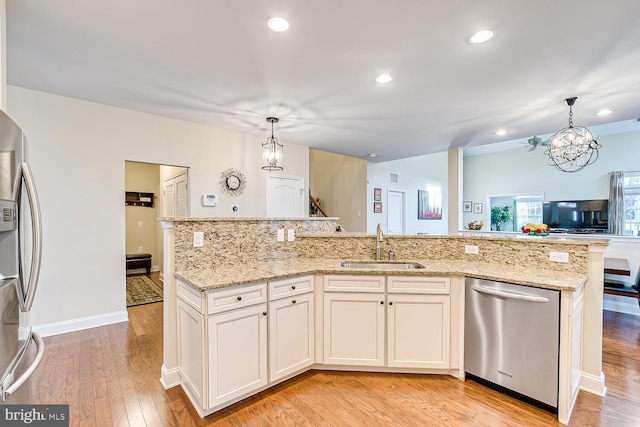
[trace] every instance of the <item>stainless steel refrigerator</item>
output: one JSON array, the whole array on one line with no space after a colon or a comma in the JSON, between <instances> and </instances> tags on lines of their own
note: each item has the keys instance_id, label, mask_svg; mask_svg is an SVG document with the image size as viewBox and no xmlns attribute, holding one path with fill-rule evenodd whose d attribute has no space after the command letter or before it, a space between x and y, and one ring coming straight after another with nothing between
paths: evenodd
<instances>
[{"instance_id":1,"label":"stainless steel refrigerator","mask_svg":"<svg viewBox=\"0 0 640 427\"><path fill-rule=\"evenodd\" d=\"M3 401L25 383L38 365L44 352L44 345L40 336L31 329L29 312L33 303L39 275L41 251L41 232L39 206L31 171L27 162L25 137L19 126L0 109L0 401ZM36 345L35 355L27 350L32 342Z\"/></svg>"}]
</instances>

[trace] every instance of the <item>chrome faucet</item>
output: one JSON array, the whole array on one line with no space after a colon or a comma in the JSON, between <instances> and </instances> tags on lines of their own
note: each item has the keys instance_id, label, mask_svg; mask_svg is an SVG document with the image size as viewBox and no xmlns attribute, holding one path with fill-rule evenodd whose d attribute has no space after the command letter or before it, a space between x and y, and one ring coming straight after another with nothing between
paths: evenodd
<instances>
[{"instance_id":1,"label":"chrome faucet","mask_svg":"<svg viewBox=\"0 0 640 427\"><path fill-rule=\"evenodd\" d=\"M376 245L376 260L379 261L381 260L381 247L380 243L383 242L384 238L383 236L381 224L379 222L377 226Z\"/></svg>"}]
</instances>

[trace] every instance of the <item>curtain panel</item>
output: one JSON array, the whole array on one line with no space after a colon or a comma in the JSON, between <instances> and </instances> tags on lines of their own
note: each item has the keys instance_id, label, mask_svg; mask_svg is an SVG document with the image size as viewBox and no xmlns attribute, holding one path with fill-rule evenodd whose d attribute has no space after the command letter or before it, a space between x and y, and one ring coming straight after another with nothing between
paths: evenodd
<instances>
[{"instance_id":1,"label":"curtain panel","mask_svg":"<svg viewBox=\"0 0 640 427\"><path fill-rule=\"evenodd\" d=\"M623 171L611 171L609 175L610 186L609 193L608 220L608 228L610 234L624 234L625 225L624 222L625 218L624 195L624 175Z\"/></svg>"}]
</instances>

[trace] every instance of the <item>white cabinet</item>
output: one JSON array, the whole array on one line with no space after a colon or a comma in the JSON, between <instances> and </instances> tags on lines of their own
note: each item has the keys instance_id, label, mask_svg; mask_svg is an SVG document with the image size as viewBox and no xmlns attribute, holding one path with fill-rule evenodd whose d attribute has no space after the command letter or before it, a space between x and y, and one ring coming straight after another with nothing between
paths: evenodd
<instances>
[{"instance_id":1,"label":"white cabinet","mask_svg":"<svg viewBox=\"0 0 640 427\"><path fill-rule=\"evenodd\" d=\"M269 303L269 343L270 365L270 381L275 381L302 370L314 364L314 301L313 294L307 290L306 294L286 297Z\"/></svg>"},{"instance_id":2,"label":"white cabinet","mask_svg":"<svg viewBox=\"0 0 640 427\"><path fill-rule=\"evenodd\" d=\"M451 330L450 279L437 277L371 276L347 276L327 275L324 279L324 364L363 366L382 366L407 368L450 369ZM385 279L387 288L385 294Z\"/></svg>"},{"instance_id":3,"label":"white cabinet","mask_svg":"<svg viewBox=\"0 0 640 427\"><path fill-rule=\"evenodd\" d=\"M387 366L394 367L428 368L435 369L446 369L450 367L450 354L451 318L450 297L451 279L439 277L390 276L387 279L387 299L388 303L387 312Z\"/></svg>"},{"instance_id":4,"label":"white cabinet","mask_svg":"<svg viewBox=\"0 0 640 427\"><path fill-rule=\"evenodd\" d=\"M384 302L384 294L356 293L334 293L326 292L324 296L324 364L371 366L384 366L385 307Z\"/></svg>"},{"instance_id":5,"label":"white cabinet","mask_svg":"<svg viewBox=\"0 0 640 427\"><path fill-rule=\"evenodd\" d=\"M203 394L203 378L204 380L202 361L203 333L203 315L193 308L193 306L178 298L177 303L178 347L178 370L183 386L191 396L192 400L196 401L200 409L204 409Z\"/></svg>"},{"instance_id":6,"label":"white cabinet","mask_svg":"<svg viewBox=\"0 0 640 427\"><path fill-rule=\"evenodd\" d=\"M388 294L387 319L387 367L435 368L449 368L450 356L450 299L448 295L402 295Z\"/></svg>"},{"instance_id":7,"label":"white cabinet","mask_svg":"<svg viewBox=\"0 0 640 427\"><path fill-rule=\"evenodd\" d=\"M213 315L208 317L208 366L209 370L208 381L208 407L213 408L235 398L246 394L267 384L267 304L259 304L254 306Z\"/></svg>"}]
</instances>

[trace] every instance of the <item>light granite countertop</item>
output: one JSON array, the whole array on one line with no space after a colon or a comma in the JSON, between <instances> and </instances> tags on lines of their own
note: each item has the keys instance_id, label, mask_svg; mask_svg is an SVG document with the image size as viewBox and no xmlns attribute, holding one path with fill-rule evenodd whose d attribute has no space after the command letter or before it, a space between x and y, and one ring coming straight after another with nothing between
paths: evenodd
<instances>
[{"instance_id":1,"label":"light granite countertop","mask_svg":"<svg viewBox=\"0 0 640 427\"><path fill-rule=\"evenodd\" d=\"M342 260L330 259L297 258L299 259L279 260L228 265L207 269L203 268L176 272L175 276L201 292L233 286L267 281L308 274L400 275L423 276L464 276L532 286L549 289L574 291L588 280L588 275L569 272L547 271L516 266L492 264L459 260L404 260L395 262L417 262L426 268L409 270L393 268L377 269L355 268L345 268L341 266ZM348 260L352 262L375 262L370 260Z\"/></svg>"}]
</instances>

